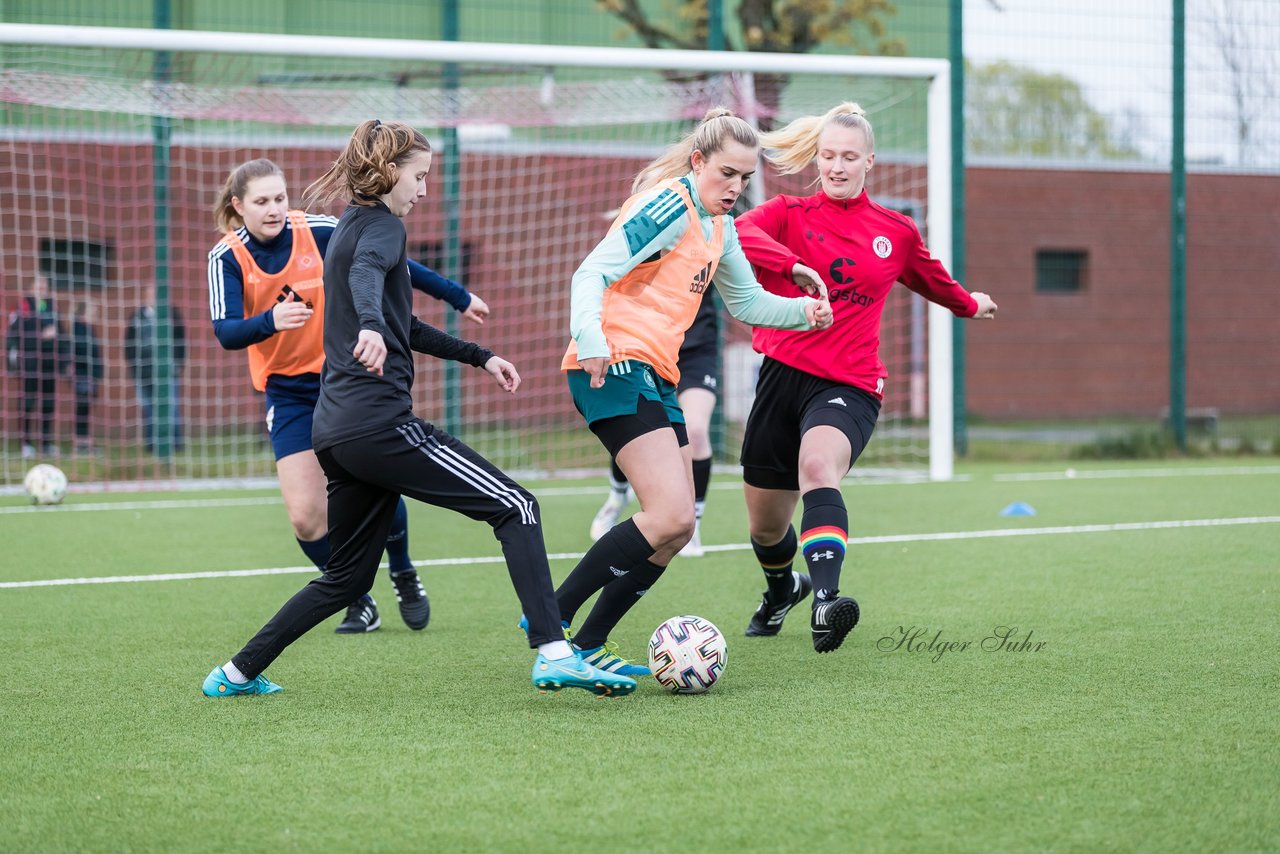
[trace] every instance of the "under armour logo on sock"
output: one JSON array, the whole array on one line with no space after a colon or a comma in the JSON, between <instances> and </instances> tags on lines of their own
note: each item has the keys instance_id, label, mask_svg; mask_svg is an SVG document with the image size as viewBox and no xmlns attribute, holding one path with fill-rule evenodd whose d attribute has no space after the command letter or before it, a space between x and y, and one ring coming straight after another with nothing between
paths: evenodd
<instances>
[{"instance_id":1,"label":"under armour logo on sock","mask_svg":"<svg viewBox=\"0 0 1280 854\"><path fill-rule=\"evenodd\" d=\"M834 559L838 554L832 550L828 550L824 552L815 552L810 555L808 559L815 562L821 559Z\"/></svg>"}]
</instances>

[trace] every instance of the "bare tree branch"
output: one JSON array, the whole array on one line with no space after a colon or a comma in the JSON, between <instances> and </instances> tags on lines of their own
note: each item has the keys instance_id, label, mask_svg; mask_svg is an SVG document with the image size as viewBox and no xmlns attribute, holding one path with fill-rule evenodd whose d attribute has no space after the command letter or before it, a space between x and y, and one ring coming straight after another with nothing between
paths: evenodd
<instances>
[{"instance_id":1,"label":"bare tree branch","mask_svg":"<svg viewBox=\"0 0 1280 854\"><path fill-rule=\"evenodd\" d=\"M1241 166L1264 162L1267 151L1274 141L1259 137L1258 132L1268 104L1274 104L1276 92L1276 78L1280 71L1275 51L1266 43L1267 33L1274 33L1274 24L1258 12L1264 4L1243 2L1239 0L1216 0L1205 9L1204 29L1220 68L1226 68L1225 78L1219 74L1212 75L1219 79L1230 108L1236 163ZM1209 74L1216 70L1209 66Z\"/></svg>"},{"instance_id":2,"label":"bare tree branch","mask_svg":"<svg viewBox=\"0 0 1280 854\"><path fill-rule=\"evenodd\" d=\"M626 22L648 47L653 48L673 47L696 50L706 48L705 42L699 43L686 39L653 24L641 9L637 0L597 0L597 6Z\"/></svg>"}]
</instances>

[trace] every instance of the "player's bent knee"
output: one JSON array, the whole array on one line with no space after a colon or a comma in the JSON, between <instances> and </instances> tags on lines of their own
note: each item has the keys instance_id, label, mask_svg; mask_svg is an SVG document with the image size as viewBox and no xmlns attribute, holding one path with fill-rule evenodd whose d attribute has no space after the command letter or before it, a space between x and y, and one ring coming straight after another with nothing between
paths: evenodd
<instances>
[{"instance_id":1,"label":"player's bent knee","mask_svg":"<svg viewBox=\"0 0 1280 854\"><path fill-rule=\"evenodd\" d=\"M770 547L780 543L786 534L790 523L780 526L749 526L749 535L752 541L764 547Z\"/></svg>"},{"instance_id":2,"label":"player's bent knee","mask_svg":"<svg viewBox=\"0 0 1280 854\"><path fill-rule=\"evenodd\" d=\"M314 541L327 534L327 503L322 501L317 503L286 503L286 509L292 527L297 538L304 541Z\"/></svg>"},{"instance_id":3,"label":"player's bent knee","mask_svg":"<svg viewBox=\"0 0 1280 854\"><path fill-rule=\"evenodd\" d=\"M323 521L303 517L296 519L291 518L291 522L296 538L305 542L312 542L321 538L327 533L327 528Z\"/></svg>"},{"instance_id":4,"label":"player's bent knee","mask_svg":"<svg viewBox=\"0 0 1280 854\"><path fill-rule=\"evenodd\" d=\"M695 527L691 525L686 528L681 529L677 537L672 540L670 545L678 549L683 549L691 540L695 531Z\"/></svg>"},{"instance_id":5,"label":"player's bent knee","mask_svg":"<svg viewBox=\"0 0 1280 854\"><path fill-rule=\"evenodd\" d=\"M838 467L829 460L819 456L800 459L798 475L802 491L806 491L820 488L838 488L843 477L843 473L838 471Z\"/></svg>"},{"instance_id":6,"label":"player's bent knee","mask_svg":"<svg viewBox=\"0 0 1280 854\"><path fill-rule=\"evenodd\" d=\"M695 516L691 507L687 514L675 514L663 516L655 520L655 534L661 542L661 546L679 549L689 542L695 530Z\"/></svg>"},{"instance_id":7,"label":"player's bent knee","mask_svg":"<svg viewBox=\"0 0 1280 854\"><path fill-rule=\"evenodd\" d=\"M787 536L792 524L794 506L788 503L780 505L769 505L751 508L748 515L748 532L753 542L765 547L771 547L779 543Z\"/></svg>"}]
</instances>

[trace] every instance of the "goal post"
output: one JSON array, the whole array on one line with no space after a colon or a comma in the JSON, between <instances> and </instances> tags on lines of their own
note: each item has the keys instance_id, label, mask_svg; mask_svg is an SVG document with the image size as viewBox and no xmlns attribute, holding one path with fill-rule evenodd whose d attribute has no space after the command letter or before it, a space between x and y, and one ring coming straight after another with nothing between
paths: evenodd
<instances>
[{"instance_id":1,"label":"goal post","mask_svg":"<svg viewBox=\"0 0 1280 854\"><path fill-rule=\"evenodd\" d=\"M567 339L568 286L574 267L604 231L637 170L717 102L774 126L852 99L865 106L878 135L878 167L868 186L873 198L915 215L934 255L949 266L951 251L949 64L939 59L683 51L0 24L0 179L13 203L0 211L0 238L12 267L0 283L4 309L11 310L37 272L51 278L53 303L67 325L81 304L95 302L106 372L92 421L98 453L77 463L74 480L240 478L271 474L270 451L264 450L261 399L250 391L243 353L224 351L213 337L205 278L206 254L217 239L209 208L228 171L242 160L266 155L284 167L293 205L340 149L354 125L367 118L400 119L421 128L437 149L436 170L455 169L456 182L429 181L429 206L407 219L411 257L452 272L495 310L484 328L459 322L457 334L483 342L518 365L526 384L512 401L467 374L457 381L429 360L420 362L414 407L429 420L457 412L459 436L506 468L526 472L598 471L606 460L574 415L557 366ZM942 481L952 475L951 316L929 304L926 343L918 297L896 287L886 310L881 350L891 374L881 423L864 465L915 470ZM159 274L185 327L186 364L172 366L181 386L175 402L182 451L162 461L149 452L139 384L122 343L136 308L155 298ZM730 321L726 338L724 405L739 420L755 384L747 332ZM20 482L19 429L10 416L4 427L2 483ZM762 169L763 194L810 192L811 174L783 178ZM70 387L59 391L59 433L70 445L73 400ZM414 310L441 326L450 310L419 294ZM15 413L17 387L8 384L4 409ZM452 182L459 196L441 198ZM443 210L460 213L446 225Z\"/></svg>"}]
</instances>

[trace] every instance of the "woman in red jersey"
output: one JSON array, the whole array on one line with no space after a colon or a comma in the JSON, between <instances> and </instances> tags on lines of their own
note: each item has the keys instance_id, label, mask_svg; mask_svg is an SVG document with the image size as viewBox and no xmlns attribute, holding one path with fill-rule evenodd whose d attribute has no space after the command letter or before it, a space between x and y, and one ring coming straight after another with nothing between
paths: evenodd
<instances>
[{"instance_id":1,"label":"woman in red jersey","mask_svg":"<svg viewBox=\"0 0 1280 854\"><path fill-rule=\"evenodd\" d=\"M769 586L745 633L749 636L776 636L788 611L815 590L811 622L812 639L816 652L835 651L860 618L857 601L838 592L847 539L848 514L838 486L869 441L878 417L887 370L878 355L880 323L886 297L896 281L961 317L994 318L997 306L985 293L969 293L931 256L912 220L869 199L864 183L875 162L874 132L860 106L846 101L821 116L804 117L761 137L767 157L784 174L799 173L814 163L820 190L809 197L778 196L737 220L741 243L766 289L784 296L801 293L789 274L798 261L811 266L833 283L829 293L834 319L830 329L801 336L789 331L756 328L752 346L765 356L741 454L752 544ZM791 522L799 499L804 505L799 539ZM797 550L802 552L809 575L791 571Z\"/></svg>"}]
</instances>

